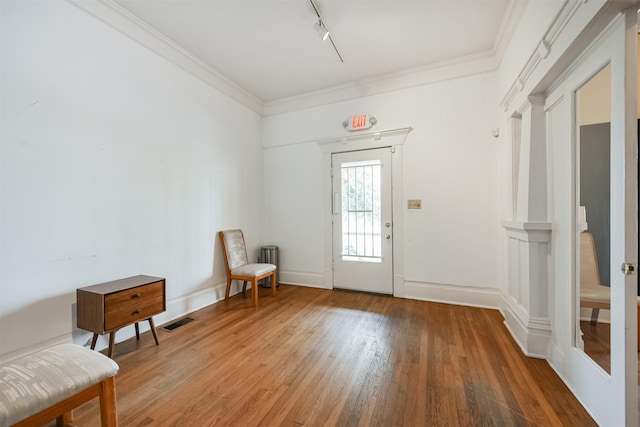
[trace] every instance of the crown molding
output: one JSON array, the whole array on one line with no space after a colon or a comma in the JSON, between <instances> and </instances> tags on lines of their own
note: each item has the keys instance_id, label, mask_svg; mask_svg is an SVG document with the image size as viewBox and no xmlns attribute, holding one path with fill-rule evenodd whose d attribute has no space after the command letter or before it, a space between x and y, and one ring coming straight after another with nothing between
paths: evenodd
<instances>
[{"instance_id":1,"label":"crown molding","mask_svg":"<svg viewBox=\"0 0 640 427\"><path fill-rule=\"evenodd\" d=\"M150 50L200 79L205 83L250 109L260 114L263 112L263 102L259 99L206 63L119 5L112 0L66 0L70 3L105 23Z\"/></svg>"},{"instance_id":2,"label":"crown molding","mask_svg":"<svg viewBox=\"0 0 640 427\"><path fill-rule=\"evenodd\" d=\"M560 35L570 22L576 13L588 0L566 0L563 6L539 42L515 80L509 88L501 101L500 106L506 113L509 109L513 101L519 93L523 91L527 84L530 78L539 67L542 62L548 57Z\"/></svg>"},{"instance_id":3,"label":"crown molding","mask_svg":"<svg viewBox=\"0 0 640 427\"><path fill-rule=\"evenodd\" d=\"M492 51L498 59L498 63L500 63L515 31L524 12L528 4L529 0L509 0L506 11L500 24L500 26L495 38Z\"/></svg>"},{"instance_id":4,"label":"crown molding","mask_svg":"<svg viewBox=\"0 0 640 427\"><path fill-rule=\"evenodd\" d=\"M413 68L328 88L264 103L263 115L267 116L284 113L378 94L421 86L429 84L494 71L498 68L495 55L490 51L454 59L424 66Z\"/></svg>"},{"instance_id":5,"label":"crown molding","mask_svg":"<svg viewBox=\"0 0 640 427\"><path fill-rule=\"evenodd\" d=\"M279 114L378 94L421 86L494 71L497 69L512 35L526 7L528 0L509 0L508 5L495 38L491 49L480 53L417 67L362 80L276 100L265 102L263 112L265 116Z\"/></svg>"},{"instance_id":6,"label":"crown molding","mask_svg":"<svg viewBox=\"0 0 640 427\"><path fill-rule=\"evenodd\" d=\"M264 102L181 46L176 43L119 5L113 0L66 0L70 3L105 23L155 53L190 73L217 90L257 113L267 116L399 90L495 71L498 67L509 40L526 5L526 1L510 0L491 49L484 52L387 74L281 99Z\"/></svg>"}]
</instances>

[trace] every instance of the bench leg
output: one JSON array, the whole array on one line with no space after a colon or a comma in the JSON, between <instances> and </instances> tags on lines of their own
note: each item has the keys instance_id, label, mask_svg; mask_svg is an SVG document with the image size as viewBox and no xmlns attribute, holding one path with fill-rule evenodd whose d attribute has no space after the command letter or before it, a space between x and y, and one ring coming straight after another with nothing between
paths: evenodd
<instances>
[{"instance_id":1,"label":"bench leg","mask_svg":"<svg viewBox=\"0 0 640 427\"><path fill-rule=\"evenodd\" d=\"M56 427L64 427L73 422L73 410L71 410L61 415L56 418Z\"/></svg>"},{"instance_id":2,"label":"bench leg","mask_svg":"<svg viewBox=\"0 0 640 427\"><path fill-rule=\"evenodd\" d=\"M101 382L100 399L101 423L102 427L118 427L116 394L115 381L115 377L111 377Z\"/></svg>"},{"instance_id":3,"label":"bench leg","mask_svg":"<svg viewBox=\"0 0 640 427\"><path fill-rule=\"evenodd\" d=\"M599 315L599 308L592 308L591 322L589 322L593 325L596 325Z\"/></svg>"}]
</instances>

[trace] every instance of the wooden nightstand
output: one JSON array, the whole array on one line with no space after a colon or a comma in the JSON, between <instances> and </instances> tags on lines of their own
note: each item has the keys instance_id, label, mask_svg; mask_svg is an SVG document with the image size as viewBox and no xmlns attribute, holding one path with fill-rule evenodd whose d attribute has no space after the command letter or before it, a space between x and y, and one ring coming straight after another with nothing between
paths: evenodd
<instances>
[{"instance_id":1,"label":"wooden nightstand","mask_svg":"<svg viewBox=\"0 0 640 427\"><path fill-rule=\"evenodd\" d=\"M121 328L135 323L136 336L139 340L139 329L138 322L142 320L148 320L157 346L159 343L157 333L152 316L165 311L166 307L165 278L140 275L132 277L81 288L77 289L77 327L94 333L90 349L94 349L99 335L110 333L108 355L112 358L116 332Z\"/></svg>"}]
</instances>

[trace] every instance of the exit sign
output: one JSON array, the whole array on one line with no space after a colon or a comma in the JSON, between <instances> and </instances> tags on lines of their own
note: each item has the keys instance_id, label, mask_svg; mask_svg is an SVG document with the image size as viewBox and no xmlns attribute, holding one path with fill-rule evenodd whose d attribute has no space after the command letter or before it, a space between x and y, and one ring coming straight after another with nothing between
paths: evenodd
<instances>
[{"instance_id":1,"label":"exit sign","mask_svg":"<svg viewBox=\"0 0 640 427\"><path fill-rule=\"evenodd\" d=\"M375 118L367 114L363 114L361 115L357 115L349 117L346 121L343 122L343 126L350 131L355 131L367 129L371 128L377 122Z\"/></svg>"}]
</instances>

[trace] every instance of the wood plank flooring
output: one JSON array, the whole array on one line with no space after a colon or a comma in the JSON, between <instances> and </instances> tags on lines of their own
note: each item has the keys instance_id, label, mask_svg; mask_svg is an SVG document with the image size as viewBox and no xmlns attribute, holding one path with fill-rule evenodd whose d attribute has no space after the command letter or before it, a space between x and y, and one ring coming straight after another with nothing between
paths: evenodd
<instances>
[{"instance_id":1,"label":"wood plank flooring","mask_svg":"<svg viewBox=\"0 0 640 427\"><path fill-rule=\"evenodd\" d=\"M507 332L497 311L401 299L376 295L281 285L276 298L271 297L268 289L260 289L260 307L251 307L251 297L236 296L192 314L197 320L170 332L159 329L160 346L155 346L150 333L117 345L114 357L121 369L116 379L120 426L507 426L583 426L596 425L545 361L525 357ZM76 411L75 426L99 426L98 401L87 403Z\"/></svg>"}]
</instances>

